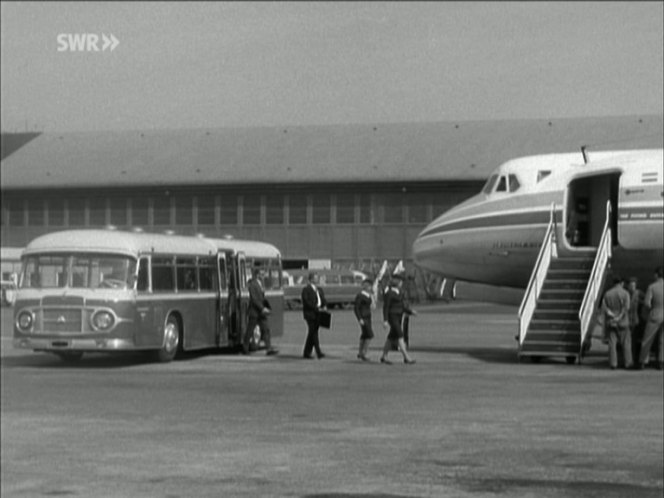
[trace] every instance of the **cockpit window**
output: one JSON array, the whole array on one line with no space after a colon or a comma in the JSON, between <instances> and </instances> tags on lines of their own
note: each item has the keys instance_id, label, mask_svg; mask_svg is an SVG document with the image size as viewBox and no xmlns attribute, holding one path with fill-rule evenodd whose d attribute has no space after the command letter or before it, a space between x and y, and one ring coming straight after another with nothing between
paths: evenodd
<instances>
[{"instance_id":1,"label":"cockpit window","mask_svg":"<svg viewBox=\"0 0 664 498\"><path fill-rule=\"evenodd\" d=\"M514 192L518 190L520 187L520 183L516 175L514 174L510 174L508 178L509 178L509 188L510 192Z\"/></svg>"},{"instance_id":2,"label":"cockpit window","mask_svg":"<svg viewBox=\"0 0 664 498\"><path fill-rule=\"evenodd\" d=\"M497 180L498 176L498 175L493 174L488 180L483 189L483 193L488 194L492 192Z\"/></svg>"},{"instance_id":3,"label":"cockpit window","mask_svg":"<svg viewBox=\"0 0 664 498\"><path fill-rule=\"evenodd\" d=\"M498 185L496 189L496 192L506 192L507 190L507 184L506 177L501 175Z\"/></svg>"},{"instance_id":4,"label":"cockpit window","mask_svg":"<svg viewBox=\"0 0 664 498\"><path fill-rule=\"evenodd\" d=\"M552 171L548 170L539 170L537 176L537 182L539 182L550 175Z\"/></svg>"}]
</instances>

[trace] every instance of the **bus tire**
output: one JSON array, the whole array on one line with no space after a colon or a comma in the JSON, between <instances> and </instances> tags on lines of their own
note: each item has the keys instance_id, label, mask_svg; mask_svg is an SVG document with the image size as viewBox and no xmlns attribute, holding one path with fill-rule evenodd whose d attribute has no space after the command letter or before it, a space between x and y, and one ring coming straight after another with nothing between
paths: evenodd
<instances>
[{"instance_id":1,"label":"bus tire","mask_svg":"<svg viewBox=\"0 0 664 498\"><path fill-rule=\"evenodd\" d=\"M62 352L58 353L55 353L62 361L68 364L76 364L81 360L83 356L83 352Z\"/></svg>"},{"instance_id":2,"label":"bus tire","mask_svg":"<svg viewBox=\"0 0 664 498\"><path fill-rule=\"evenodd\" d=\"M160 362L165 363L173 360L181 349L181 340L180 325L178 319L172 314L168 316L164 326L163 346L156 352L156 359Z\"/></svg>"}]
</instances>

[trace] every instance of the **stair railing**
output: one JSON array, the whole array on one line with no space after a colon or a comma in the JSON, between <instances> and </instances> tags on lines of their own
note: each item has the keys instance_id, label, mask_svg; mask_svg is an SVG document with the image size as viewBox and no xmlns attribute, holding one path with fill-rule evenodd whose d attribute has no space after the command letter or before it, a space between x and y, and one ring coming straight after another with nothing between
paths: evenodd
<instances>
[{"instance_id":1,"label":"stair railing","mask_svg":"<svg viewBox=\"0 0 664 498\"><path fill-rule=\"evenodd\" d=\"M555 203L551 204L550 219L536 263L533 270L518 313L519 321L519 345L523 344L526 335L531 321L552 259L557 258L556 224L555 211Z\"/></svg>"},{"instance_id":2,"label":"stair railing","mask_svg":"<svg viewBox=\"0 0 664 498\"><path fill-rule=\"evenodd\" d=\"M595 260L584 296L584 298L578 314L580 323L581 341L581 349L580 354L583 353L585 341L587 336L590 331L595 314L598 300L603 287L604 279L609 263L611 256L612 244L611 221L611 204L607 201L606 214L606 219Z\"/></svg>"}]
</instances>

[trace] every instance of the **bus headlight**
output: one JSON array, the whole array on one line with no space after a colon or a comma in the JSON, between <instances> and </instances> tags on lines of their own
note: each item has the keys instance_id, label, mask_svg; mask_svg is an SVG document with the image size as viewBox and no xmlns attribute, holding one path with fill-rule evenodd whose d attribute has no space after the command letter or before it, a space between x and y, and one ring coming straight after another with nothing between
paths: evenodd
<instances>
[{"instance_id":1,"label":"bus headlight","mask_svg":"<svg viewBox=\"0 0 664 498\"><path fill-rule=\"evenodd\" d=\"M92 327L96 330L102 331L110 329L114 324L115 320L113 314L107 311L101 310L94 313L91 318L91 323Z\"/></svg>"},{"instance_id":2,"label":"bus headlight","mask_svg":"<svg viewBox=\"0 0 664 498\"><path fill-rule=\"evenodd\" d=\"M22 311L18 316L16 321L18 328L22 331L27 331L31 329L33 325L34 321L34 317L32 313L28 311Z\"/></svg>"}]
</instances>

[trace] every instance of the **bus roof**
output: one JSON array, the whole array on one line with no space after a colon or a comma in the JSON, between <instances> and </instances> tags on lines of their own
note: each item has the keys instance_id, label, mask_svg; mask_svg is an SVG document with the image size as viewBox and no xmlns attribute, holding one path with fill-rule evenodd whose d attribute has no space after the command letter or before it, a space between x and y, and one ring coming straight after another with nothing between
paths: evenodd
<instances>
[{"instance_id":1,"label":"bus roof","mask_svg":"<svg viewBox=\"0 0 664 498\"><path fill-rule=\"evenodd\" d=\"M109 229L89 229L85 230L70 230L51 233L39 237L30 242L24 251L22 255L44 252L98 252L119 253L134 256L145 253L163 253L189 255L211 255L216 253L216 247L207 240L202 238L173 235L121 231Z\"/></svg>"},{"instance_id":2,"label":"bus roof","mask_svg":"<svg viewBox=\"0 0 664 498\"><path fill-rule=\"evenodd\" d=\"M83 229L61 231L48 234L39 237L30 242L23 252L24 255L46 252L96 252L117 253L136 256L140 254L151 253L159 253L206 256L215 254L219 251L243 252L247 257L260 258L280 258L280 251L274 246L267 243L255 241L230 239L211 239L200 236L187 236L163 234L123 231L111 229Z\"/></svg>"},{"instance_id":3,"label":"bus roof","mask_svg":"<svg viewBox=\"0 0 664 498\"><path fill-rule=\"evenodd\" d=\"M243 252L247 257L260 258L280 258L281 255L279 250L275 246L268 243L257 241L238 239L204 239L214 244L218 251L229 250L235 252Z\"/></svg>"}]
</instances>

